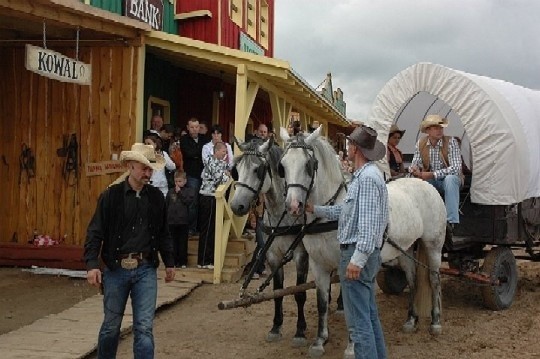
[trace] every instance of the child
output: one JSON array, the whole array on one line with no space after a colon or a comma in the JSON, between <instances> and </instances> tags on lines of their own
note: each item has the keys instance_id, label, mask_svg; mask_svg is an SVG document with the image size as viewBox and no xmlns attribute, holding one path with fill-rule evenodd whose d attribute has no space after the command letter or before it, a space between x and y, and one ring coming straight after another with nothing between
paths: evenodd
<instances>
[{"instance_id":1,"label":"child","mask_svg":"<svg viewBox=\"0 0 540 359\"><path fill-rule=\"evenodd\" d=\"M216 203L214 195L216 190L219 185L228 181L230 175L227 169L227 163L223 160L227 154L227 146L222 142L218 142L214 144L214 155L208 158L201 175L202 183L200 190L199 213L199 218L200 230L198 256L198 267L201 268L213 269L215 237L215 209Z\"/></svg>"},{"instance_id":2,"label":"child","mask_svg":"<svg viewBox=\"0 0 540 359\"><path fill-rule=\"evenodd\" d=\"M188 252L188 237L189 227L188 220L189 206L193 201L196 194L194 188L184 187L187 181L185 172L177 170L174 174L175 187L169 190L167 194L166 199L168 210L167 218L169 226L169 230L173 241L174 254L176 267L187 268Z\"/></svg>"}]
</instances>

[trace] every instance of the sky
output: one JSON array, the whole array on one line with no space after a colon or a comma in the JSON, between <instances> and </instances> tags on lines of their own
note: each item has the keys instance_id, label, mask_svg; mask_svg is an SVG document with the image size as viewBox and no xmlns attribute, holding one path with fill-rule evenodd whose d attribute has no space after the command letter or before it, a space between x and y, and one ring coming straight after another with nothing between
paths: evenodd
<instances>
[{"instance_id":1,"label":"sky","mask_svg":"<svg viewBox=\"0 0 540 359\"><path fill-rule=\"evenodd\" d=\"M347 117L356 120L365 120L378 93L390 79L406 68L420 62L431 62L466 72L508 81L528 88L540 90L540 0L275 0L274 57L285 60L313 87L317 87L324 79L328 71L332 73L333 89L342 88L347 106Z\"/></svg>"}]
</instances>

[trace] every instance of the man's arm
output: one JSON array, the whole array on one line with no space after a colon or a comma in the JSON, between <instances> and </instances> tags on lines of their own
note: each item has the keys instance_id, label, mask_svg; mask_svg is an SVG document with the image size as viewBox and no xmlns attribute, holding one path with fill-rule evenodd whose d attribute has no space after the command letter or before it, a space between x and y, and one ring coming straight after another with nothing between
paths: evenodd
<instances>
[{"instance_id":1,"label":"man's arm","mask_svg":"<svg viewBox=\"0 0 540 359\"><path fill-rule=\"evenodd\" d=\"M86 264L87 270L99 269L99 256L102 244L105 237L105 227L109 225L108 220L109 207L108 205L109 189L101 194L96 205L96 209L87 229L87 234L84 246L84 259Z\"/></svg>"},{"instance_id":2,"label":"man's arm","mask_svg":"<svg viewBox=\"0 0 540 359\"><path fill-rule=\"evenodd\" d=\"M327 206L317 205L313 206L313 212L315 216L315 217L326 218L330 220L338 220L342 209L342 204L336 204L338 205Z\"/></svg>"},{"instance_id":3,"label":"man's arm","mask_svg":"<svg viewBox=\"0 0 540 359\"><path fill-rule=\"evenodd\" d=\"M417 142L415 146L415 150L411 164L410 168L409 169L411 172L415 170L416 169L420 169L422 166L422 161L419 149L419 142Z\"/></svg>"}]
</instances>

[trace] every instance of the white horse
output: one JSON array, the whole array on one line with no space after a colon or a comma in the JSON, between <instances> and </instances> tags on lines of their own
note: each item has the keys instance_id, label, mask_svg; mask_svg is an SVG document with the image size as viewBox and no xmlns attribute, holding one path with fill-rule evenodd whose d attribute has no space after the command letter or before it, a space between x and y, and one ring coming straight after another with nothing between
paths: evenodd
<instances>
[{"instance_id":1,"label":"white horse","mask_svg":"<svg viewBox=\"0 0 540 359\"><path fill-rule=\"evenodd\" d=\"M441 253L444 242L446 229L446 211L442 198L433 186L424 181L411 178L405 178L390 182L387 186L389 195L389 222L387 230L387 237L400 248L412 252L411 248L417 239L422 239L418 251L426 250L428 259L426 264L429 268L429 279L424 282L416 282L416 266L411 257L403 257L401 251L386 243L381 250L382 262L386 263L401 255L399 262L405 272L410 289L410 294L408 317L402 329L408 332L416 330L418 320L417 307L413 299L418 289L430 286L431 323L430 330L433 334L440 334L442 330L440 322L440 285L439 270L441 262ZM281 138L287 142L280 164L280 171L286 181L286 205L290 213L297 216L304 215L305 203L309 202L318 205L323 205L335 195L343 180L340 166L333 148L320 134L321 126L308 136L290 137L285 129L281 127ZM327 290L331 273L337 269L339 261L339 249L336 230L328 233L305 237L304 244L309 255L310 269L316 279L319 310L327 309ZM319 340L323 345L328 338L327 323L319 321ZM344 191L338 195L338 202L345 197ZM306 215L307 221L313 221L312 215Z\"/></svg>"},{"instance_id":2,"label":"white horse","mask_svg":"<svg viewBox=\"0 0 540 359\"><path fill-rule=\"evenodd\" d=\"M285 232L295 224L296 219L286 214L283 197L284 191L283 181L277 176L277 166L282 154L282 149L273 145L273 141L268 141L264 143L252 141L242 144L236 143L242 149L243 155L235 160L235 169L238 174L235 193L231 202L231 209L237 215L244 215L248 213L251 205L258 197L259 193L264 193L266 210L264 214L264 223L267 228L278 226L277 233ZM284 256L293 242L296 236L291 234L276 236L266 255L267 260L272 271L279 267ZM293 342L293 347L301 347L307 344L305 333L307 326L304 311L304 307L306 300L306 292L295 294L298 312L297 327ZM294 251L293 258L296 264L297 280L297 285L306 283L308 271L308 255L301 241ZM275 306L273 325L265 340L271 342L279 340L282 336L281 331L283 320L283 297L274 300ZM274 290L283 288L284 280L284 271L281 267L272 280ZM285 214L283 220L279 223L280 218Z\"/></svg>"}]
</instances>

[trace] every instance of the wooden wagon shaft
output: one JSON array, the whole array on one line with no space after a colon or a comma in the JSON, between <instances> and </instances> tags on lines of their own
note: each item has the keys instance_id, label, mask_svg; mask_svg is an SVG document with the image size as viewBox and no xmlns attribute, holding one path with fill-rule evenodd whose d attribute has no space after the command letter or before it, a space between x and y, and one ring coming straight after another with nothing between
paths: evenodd
<instances>
[{"instance_id":1,"label":"wooden wagon shaft","mask_svg":"<svg viewBox=\"0 0 540 359\"><path fill-rule=\"evenodd\" d=\"M316 287L315 283L312 281L310 282L295 286L291 286L286 288L264 293L255 294L255 295L243 298L227 301L221 301L218 305L219 310L225 310L240 307L248 307L254 304L262 302L289 295L292 295L312 289ZM339 276L335 276L331 278L331 283L339 283Z\"/></svg>"}]
</instances>

